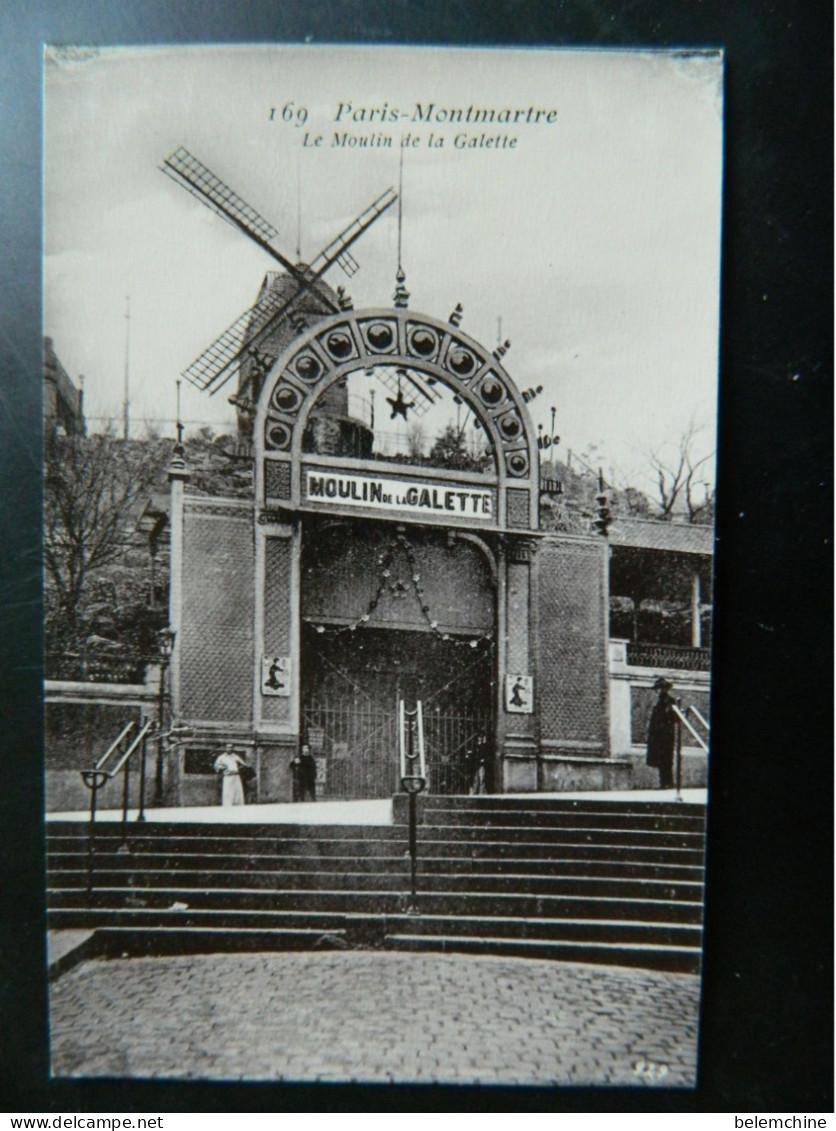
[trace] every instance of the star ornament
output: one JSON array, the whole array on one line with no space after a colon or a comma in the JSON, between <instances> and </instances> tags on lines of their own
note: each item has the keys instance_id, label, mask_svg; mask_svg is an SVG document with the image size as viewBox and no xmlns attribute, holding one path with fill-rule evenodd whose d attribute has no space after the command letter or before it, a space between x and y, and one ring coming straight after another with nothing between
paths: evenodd
<instances>
[{"instance_id":1,"label":"star ornament","mask_svg":"<svg viewBox=\"0 0 836 1131\"><path fill-rule=\"evenodd\" d=\"M406 422L409 409L414 408L414 402L406 402L404 399L402 389L399 388L396 397L387 397L386 399L392 409L390 419L394 420L399 414Z\"/></svg>"}]
</instances>

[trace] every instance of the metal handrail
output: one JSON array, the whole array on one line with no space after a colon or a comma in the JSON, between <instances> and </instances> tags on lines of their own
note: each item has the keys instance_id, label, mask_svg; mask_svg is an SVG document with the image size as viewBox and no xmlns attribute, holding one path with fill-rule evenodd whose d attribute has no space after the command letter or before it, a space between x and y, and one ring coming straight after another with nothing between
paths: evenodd
<instances>
[{"instance_id":1,"label":"metal handrail","mask_svg":"<svg viewBox=\"0 0 836 1131\"><path fill-rule=\"evenodd\" d=\"M672 706L672 712L676 717L687 729L703 750L708 751L708 746L702 737L695 729L688 720L686 716L677 706Z\"/></svg>"},{"instance_id":2,"label":"metal handrail","mask_svg":"<svg viewBox=\"0 0 836 1131\"><path fill-rule=\"evenodd\" d=\"M131 720L126 725L112 744L96 763L94 768L97 770L101 769L105 763L119 746L124 739L136 725L136 720Z\"/></svg>"},{"instance_id":3,"label":"metal handrail","mask_svg":"<svg viewBox=\"0 0 836 1131\"><path fill-rule=\"evenodd\" d=\"M709 722L706 720L695 706L692 704L686 708L686 714L690 713L695 716L701 725L705 728L706 732L710 735L711 728Z\"/></svg>"},{"instance_id":4,"label":"metal handrail","mask_svg":"<svg viewBox=\"0 0 836 1131\"><path fill-rule=\"evenodd\" d=\"M146 769L147 737L155 728L154 720L146 720L137 734L112 768L106 768L106 763L118 750L136 725L136 720L131 720L122 730L117 738L91 769L80 771L83 783L90 791L91 796L88 829L87 872L87 894L88 902L92 895L95 851L94 836L98 792L107 782L113 780L121 770L123 774L122 810L122 825L123 837L120 848L125 849L127 844L127 819L129 796L129 761L137 749L141 747L138 823L145 820L144 810Z\"/></svg>"},{"instance_id":5,"label":"metal handrail","mask_svg":"<svg viewBox=\"0 0 836 1131\"><path fill-rule=\"evenodd\" d=\"M132 742L119 761L112 770L106 771L111 778L116 777L119 772L129 759L142 741L154 727L154 723L149 720L144 725L142 729Z\"/></svg>"}]
</instances>

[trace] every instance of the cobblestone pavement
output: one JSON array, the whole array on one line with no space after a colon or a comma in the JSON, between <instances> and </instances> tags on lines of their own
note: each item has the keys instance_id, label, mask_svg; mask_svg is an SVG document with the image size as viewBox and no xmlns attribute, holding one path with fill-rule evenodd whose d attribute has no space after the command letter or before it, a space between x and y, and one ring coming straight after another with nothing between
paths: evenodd
<instances>
[{"instance_id":1,"label":"cobblestone pavement","mask_svg":"<svg viewBox=\"0 0 836 1131\"><path fill-rule=\"evenodd\" d=\"M51 986L51 1033L54 1076L222 1079L545 1084L633 1084L641 1086L693 1086L695 1082L699 981L695 976L519 959L354 951L239 954L87 961L68 972Z\"/></svg>"}]
</instances>

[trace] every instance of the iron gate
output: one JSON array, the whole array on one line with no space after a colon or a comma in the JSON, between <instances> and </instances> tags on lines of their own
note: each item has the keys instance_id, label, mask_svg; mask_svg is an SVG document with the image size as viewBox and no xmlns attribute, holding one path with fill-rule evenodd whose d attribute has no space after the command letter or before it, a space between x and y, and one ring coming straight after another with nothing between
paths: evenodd
<instances>
[{"instance_id":1,"label":"iron gate","mask_svg":"<svg viewBox=\"0 0 836 1131\"><path fill-rule=\"evenodd\" d=\"M421 634L396 634L399 654L388 665L384 648L366 650L374 657L365 668L358 661L364 649L342 656L336 646L307 653L305 689L302 708L302 740L308 743L321 768L318 797L343 799L391 797L400 787L398 759L397 707L400 698L411 708L417 698L423 702L425 749L429 792L439 794L468 794L476 781L481 759L485 765L480 781L490 772L493 719L492 698L493 647L485 647L475 656L459 646L447 645L444 657L438 643ZM424 637L418 643L407 639L414 635Z\"/></svg>"}]
</instances>

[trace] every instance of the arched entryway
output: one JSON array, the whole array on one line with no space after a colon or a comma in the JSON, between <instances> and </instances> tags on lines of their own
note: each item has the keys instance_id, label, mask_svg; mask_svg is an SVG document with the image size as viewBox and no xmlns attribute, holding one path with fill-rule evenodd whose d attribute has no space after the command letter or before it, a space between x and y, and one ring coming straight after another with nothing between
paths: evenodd
<instances>
[{"instance_id":1,"label":"arched entryway","mask_svg":"<svg viewBox=\"0 0 836 1131\"><path fill-rule=\"evenodd\" d=\"M400 698L410 707L419 699L422 703L430 791L438 793L467 793L477 779L481 761L489 777L495 729L495 586L490 551L481 539L414 527L395 527L383 523L309 520L303 531L301 573L301 736L319 760L321 797L388 797L399 789L397 707Z\"/></svg>"}]
</instances>

